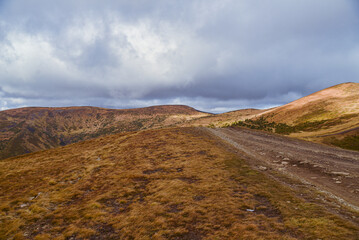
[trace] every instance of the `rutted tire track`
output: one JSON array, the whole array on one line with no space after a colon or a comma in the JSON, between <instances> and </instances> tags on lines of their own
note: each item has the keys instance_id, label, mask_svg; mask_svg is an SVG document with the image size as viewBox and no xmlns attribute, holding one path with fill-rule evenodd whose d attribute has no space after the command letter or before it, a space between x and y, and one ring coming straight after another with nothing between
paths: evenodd
<instances>
[{"instance_id":1,"label":"rutted tire track","mask_svg":"<svg viewBox=\"0 0 359 240\"><path fill-rule=\"evenodd\" d=\"M210 132L228 142L245 154L245 158L259 167L262 165L275 170L300 179L304 182L314 185L319 189L332 195L343 203L359 210L359 152L344 150L340 149L277 135L243 128L223 128L221 129L209 129Z\"/></svg>"}]
</instances>

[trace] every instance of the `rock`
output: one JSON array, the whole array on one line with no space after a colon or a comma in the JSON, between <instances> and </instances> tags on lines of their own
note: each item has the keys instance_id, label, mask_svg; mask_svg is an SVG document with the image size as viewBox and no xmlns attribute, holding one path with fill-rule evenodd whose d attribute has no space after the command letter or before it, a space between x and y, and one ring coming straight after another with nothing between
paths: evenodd
<instances>
[{"instance_id":1,"label":"rock","mask_svg":"<svg viewBox=\"0 0 359 240\"><path fill-rule=\"evenodd\" d=\"M102 159L99 157L95 160L100 161Z\"/></svg>"},{"instance_id":2,"label":"rock","mask_svg":"<svg viewBox=\"0 0 359 240\"><path fill-rule=\"evenodd\" d=\"M254 209L246 209L246 211L250 212L254 212Z\"/></svg>"},{"instance_id":3,"label":"rock","mask_svg":"<svg viewBox=\"0 0 359 240\"><path fill-rule=\"evenodd\" d=\"M334 183L338 184L343 183L341 181L337 181Z\"/></svg>"},{"instance_id":4,"label":"rock","mask_svg":"<svg viewBox=\"0 0 359 240\"><path fill-rule=\"evenodd\" d=\"M281 164L284 165L288 165L288 162L282 161Z\"/></svg>"},{"instance_id":5,"label":"rock","mask_svg":"<svg viewBox=\"0 0 359 240\"><path fill-rule=\"evenodd\" d=\"M27 204L22 204L21 203L20 208L23 208L27 206Z\"/></svg>"},{"instance_id":6,"label":"rock","mask_svg":"<svg viewBox=\"0 0 359 240\"><path fill-rule=\"evenodd\" d=\"M350 174L346 172L331 172L332 174L337 175L343 176L347 176Z\"/></svg>"},{"instance_id":7,"label":"rock","mask_svg":"<svg viewBox=\"0 0 359 240\"><path fill-rule=\"evenodd\" d=\"M267 167L263 166L259 166L259 168L258 166L259 170L266 171L267 169Z\"/></svg>"},{"instance_id":8,"label":"rock","mask_svg":"<svg viewBox=\"0 0 359 240\"><path fill-rule=\"evenodd\" d=\"M290 159L286 157L282 159L285 161L289 161Z\"/></svg>"}]
</instances>

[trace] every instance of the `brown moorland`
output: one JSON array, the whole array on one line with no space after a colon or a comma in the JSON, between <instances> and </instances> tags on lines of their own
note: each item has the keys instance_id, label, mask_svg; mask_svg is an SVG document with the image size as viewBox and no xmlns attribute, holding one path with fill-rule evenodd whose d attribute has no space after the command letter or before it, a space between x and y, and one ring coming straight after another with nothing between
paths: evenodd
<instances>
[{"instance_id":1,"label":"brown moorland","mask_svg":"<svg viewBox=\"0 0 359 240\"><path fill-rule=\"evenodd\" d=\"M264 173L252 169L233 148L201 128L169 128L111 135L44 151L24 155L0 161L0 239L208 239L358 239L359 233L358 223L352 219L346 219L313 200L320 194L309 188L292 188L277 181ZM354 216L359 217L357 213L349 213Z\"/></svg>"},{"instance_id":2,"label":"brown moorland","mask_svg":"<svg viewBox=\"0 0 359 240\"><path fill-rule=\"evenodd\" d=\"M52 108L23 108L0 111L0 159L46 149L60 146L108 134L152 128L158 128L171 125L192 119L211 115L206 113L200 112L190 107L181 105L167 105L165 106L156 106L144 108L130 109L108 109L93 107L74 107Z\"/></svg>"}]
</instances>

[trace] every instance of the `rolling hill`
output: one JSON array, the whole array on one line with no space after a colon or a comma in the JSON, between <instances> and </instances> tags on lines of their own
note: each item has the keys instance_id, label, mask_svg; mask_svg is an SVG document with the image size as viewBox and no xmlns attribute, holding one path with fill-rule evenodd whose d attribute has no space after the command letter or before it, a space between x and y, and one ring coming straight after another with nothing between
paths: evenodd
<instances>
[{"instance_id":1,"label":"rolling hill","mask_svg":"<svg viewBox=\"0 0 359 240\"><path fill-rule=\"evenodd\" d=\"M220 126L242 126L262 130L273 131L282 134L288 134L292 137L313 141L355 150L359 150L359 83L344 83L314 93L294 101L285 105L263 111L248 117L243 122L243 117L232 119L231 123L221 124L216 124Z\"/></svg>"},{"instance_id":2,"label":"rolling hill","mask_svg":"<svg viewBox=\"0 0 359 240\"><path fill-rule=\"evenodd\" d=\"M186 128L182 127L115 134L57 148L6 159L0 161L0 239L182 239L186 240L219 239L357 239L359 233L358 214L343 207L332 208L321 200L323 196L320 192L292 179L287 179L278 172L268 176L269 171L259 171L252 167L242 158L244 155L216 137L204 128Z\"/></svg>"},{"instance_id":3,"label":"rolling hill","mask_svg":"<svg viewBox=\"0 0 359 240\"><path fill-rule=\"evenodd\" d=\"M150 128L158 128L171 125L192 119L211 115L206 113L200 112L190 107L181 105L167 105L165 106L156 106L144 108L130 109L108 109L92 107L43 108L25 108L6 110L0 112L0 159L55 147L61 146L80 141L112 133L140 130Z\"/></svg>"}]
</instances>

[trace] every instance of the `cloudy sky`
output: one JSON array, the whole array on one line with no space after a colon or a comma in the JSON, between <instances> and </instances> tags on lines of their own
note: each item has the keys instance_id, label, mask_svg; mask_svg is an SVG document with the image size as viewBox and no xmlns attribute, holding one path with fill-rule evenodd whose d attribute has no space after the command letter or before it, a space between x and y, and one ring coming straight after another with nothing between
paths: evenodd
<instances>
[{"instance_id":1,"label":"cloudy sky","mask_svg":"<svg viewBox=\"0 0 359 240\"><path fill-rule=\"evenodd\" d=\"M73 106L86 105L115 108L128 108L164 104L187 104L203 111L218 112L250 107L262 108L283 104L324 88L341 83L359 81L359 5L357 0L177 0L117 0L0 0L0 110L25 106Z\"/></svg>"}]
</instances>

